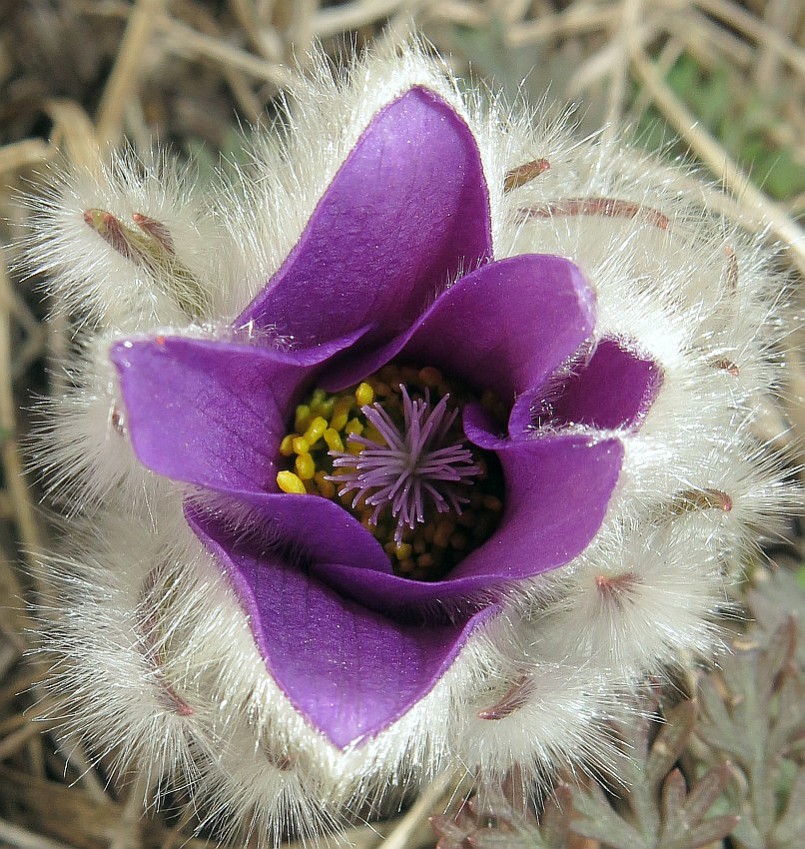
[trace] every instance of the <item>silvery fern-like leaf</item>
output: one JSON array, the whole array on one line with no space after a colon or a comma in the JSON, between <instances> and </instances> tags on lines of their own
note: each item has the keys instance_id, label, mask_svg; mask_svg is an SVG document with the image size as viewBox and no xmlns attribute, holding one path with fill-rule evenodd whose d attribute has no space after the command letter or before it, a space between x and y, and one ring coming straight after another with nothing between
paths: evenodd
<instances>
[{"instance_id":1,"label":"silvery fern-like leaf","mask_svg":"<svg viewBox=\"0 0 805 849\"><path fill-rule=\"evenodd\" d=\"M483 800L478 796L463 804L455 815L439 815L432 817L431 824L439 839L437 849L571 849L574 837L571 830L571 818L573 814L573 791L568 784L559 784L546 802L538 822L536 818L506 800L505 792L488 786L482 788Z\"/></svg>"},{"instance_id":2,"label":"silvery fern-like leaf","mask_svg":"<svg viewBox=\"0 0 805 849\"><path fill-rule=\"evenodd\" d=\"M696 720L696 704L686 700L670 710L658 731L655 716L656 702L644 703L641 718L637 723L620 723L615 727L629 757L628 765L619 771L625 786L621 798L607 794L599 785L593 784L588 791L578 790L574 796L575 809L580 816L572 821L572 831L617 849L693 849L722 839L734 829L739 818L733 815L708 815L730 781L730 772L725 764L713 768L689 783L682 771L674 766L681 758L692 735Z\"/></svg>"},{"instance_id":3,"label":"silvery fern-like leaf","mask_svg":"<svg viewBox=\"0 0 805 849\"><path fill-rule=\"evenodd\" d=\"M802 798L805 787L802 762L805 719L802 708L805 692L802 671L795 661L797 636L795 621L791 618L776 629L765 647L749 638L736 644L733 654L724 658L721 669L704 677L700 684L702 714L696 733L710 748L715 759L726 755L733 759L735 780L729 784L730 807L742 815L732 837L744 849L765 849L770 846L791 849L802 845Z\"/></svg>"}]
</instances>

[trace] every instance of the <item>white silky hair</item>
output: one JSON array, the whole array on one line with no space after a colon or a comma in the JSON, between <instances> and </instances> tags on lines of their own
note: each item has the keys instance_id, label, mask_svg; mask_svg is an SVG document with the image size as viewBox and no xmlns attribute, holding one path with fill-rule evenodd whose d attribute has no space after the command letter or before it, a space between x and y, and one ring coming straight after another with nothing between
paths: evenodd
<instances>
[{"instance_id":1,"label":"white silky hair","mask_svg":"<svg viewBox=\"0 0 805 849\"><path fill-rule=\"evenodd\" d=\"M757 549L758 532L791 508L796 496L783 481L781 465L753 435L754 406L778 384L786 284L767 246L704 208L698 175L685 166L666 165L619 142L575 138L570 129L522 106L511 109L482 92L461 93L445 68L414 42L356 62L345 79L336 78L322 59L311 79L292 89L283 128L257 132L252 163L199 188L191 170L157 154L144 161L128 153L89 173L58 173L48 194L32 199L34 231L27 244L28 270L46 276L53 309L79 322L81 343L67 362L53 363L59 392L46 401L34 454L69 524L61 550L42 565L42 580L52 591L42 604L44 647L55 660L49 684L59 700L66 727L119 770L144 771L155 795L183 787L220 834L258 835L270 845L289 832L311 835L362 815L449 768L501 775L516 764L537 784L559 767L612 769L618 756L601 723L618 712L645 680L689 658L707 660L723 646L718 616L729 609L726 588ZM626 447L620 480L599 533L574 562L513 589L503 614L473 634L455 662L428 694L384 731L340 751L300 716L267 671L234 592L182 516L185 487L145 470L129 445L119 388L106 354L112 341L126 336L163 334L229 338L230 323L281 266L341 164L377 111L416 84L434 90L464 118L477 141L490 194L495 257L554 252L579 264L598 296L596 339L613 338L656 362L663 373L659 392L639 430L614 432ZM176 255L199 286L197 309L191 318L149 268L126 260L86 225L84 212L104 208L126 223L138 212L167 226ZM522 186L504 192L504 176L512 169L540 158L551 167ZM568 200L616 198L621 210L569 210Z\"/></svg>"}]
</instances>

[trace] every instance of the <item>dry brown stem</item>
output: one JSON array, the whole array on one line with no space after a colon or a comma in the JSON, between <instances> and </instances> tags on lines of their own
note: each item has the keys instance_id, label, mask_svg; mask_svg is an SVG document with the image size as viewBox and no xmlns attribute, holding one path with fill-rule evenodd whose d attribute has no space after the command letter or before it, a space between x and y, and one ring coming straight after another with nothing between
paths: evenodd
<instances>
[{"instance_id":1,"label":"dry brown stem","mask_svg":"<svg viewBox=\"0 0 805 849\"><path fill-rule=\"evenodd\" d=\"M294 79L293 74L283 65L267 61L231 45L220 39L201 33L189 26L166 15L161 15L157 22L158 28L165 38L165 47L175 54L192 58L201 57L246 73L257 79L264 80L273 84L279 89L288 87Z\"/></svg>"},{"instance_id":2,"label":"dry brown stem","mask_svg":"<svg viewBox=\"0 0 805 849\"><path fill-rule=\"evenodd\" d=\"M637 76L669 123L690 146L691 150L695 153L717 178L723 180L727 189L737 197L749 214L768 223L774 235L788 247L794 260L801 272L805 273L805 231L750 181L720 144L702 127L666 84L643 49L633 43L631 53L632 65Z\"/></svg>"},{"instance_id":3,"label":"dry brown stem","mask_svg":"<svg viewBox=\"0 0 805 849\"><path fill-rule=\"evenodd\" d=\"M129 97L134 96L143 65L142 58L148 48L154 23L163 6L164 0L138 0L131 14L115 65L109 77L99 106L97 120L97 132L102 144L108 148L114 147L122 140L124 108Z\"/></svg>"},{"instance_id":4,"label":"dry brown stem","mask_svg":"<svg viewBox=\"0 0 805 849\"><path fill-rule=\"evenodd\" d=\"M720 19L729 26L734 27L742 31L753 41L764 49L778 56L800 74L805 75L805 51L766 23L753 16L741 5L731 0L695 0L696 4L704 11Z\"/></svg>"}]
</instances>

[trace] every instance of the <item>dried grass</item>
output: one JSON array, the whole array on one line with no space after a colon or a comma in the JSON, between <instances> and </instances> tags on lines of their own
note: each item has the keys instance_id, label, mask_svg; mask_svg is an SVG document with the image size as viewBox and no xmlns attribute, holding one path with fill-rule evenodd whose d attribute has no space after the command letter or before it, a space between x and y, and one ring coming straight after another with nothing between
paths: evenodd
<instances>
[{"instance_id":1,"label":"dried grass","mask_svg":"<svg viewBox=\"0 0 805 849\"><path fill-rule=\"evenodd\" d=\"M737 86L758 92L775 105L775 134L804 164L805 16L799 0L576 0L354 0L337 4L312 0L134 0L28 0L4 5L0 12L0 222L0 332L0 610L0 844L26 849L178 847L203 845L192 835L193 816L141 816L148 790L137 781L120 788L40 715L46 711L35 685L42 672L39 659L26 654L31 623L22 602L35 592L27 569L46 542L47 531L35 483L26 476L21 446L31 394L44 390L43 363L49 350L60 344L57 331L42 321L43 306L29 281L11 281L6 269L24 215L14 196L51 161L89 164L126 138L140 145L154 135L180 149L226 149L237 121L254 122L297 71L290 69L316 39L336 57L345 43L358 46L419 28L459 71L496 72L500 83L516 90L533 64L538 66L522 86L534 95L552 76L552 91L559 97L571 96L588 104L588 120L616 125L654 109L730 193L709 192L712 207L784 243L793 271L805 272L805 237L795 215L803 212L803 195L774 201L748 175L752 163L737 163L670 87L665 75L684 52L708 69L724 63ZM357 827L334 843L410 849L433 842L426 818L451 800L456 787L448 782L427 791L402 818L376 827ZM794 336L789 353L790 378L783 406L767 412L764 436L801 448L805 441L805 354Z\"/></svg>"}]
</instances>

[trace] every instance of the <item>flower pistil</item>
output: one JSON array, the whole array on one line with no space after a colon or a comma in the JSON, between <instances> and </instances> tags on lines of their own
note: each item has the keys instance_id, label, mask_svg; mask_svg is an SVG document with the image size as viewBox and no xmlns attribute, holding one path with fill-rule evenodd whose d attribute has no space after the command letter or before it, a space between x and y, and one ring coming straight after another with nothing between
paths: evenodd
<instances>
[{"instance_id":1,"label":"flower pistil","mask_svg":"<svg viewBox=\"0 0 805 849\"><path fill-rule=\"evenodd\" d=\"M282 492L317 494L340 502L382 543L397 572L418 579L434 580L443 577L463 556L486 540L496 525L503 507L500 477L492 457L466 440L459 417L468 395L462 387L447 384L439 369L389 365L349 390L331 396L319 388L296 411L294 432L283 437L279 453L293 461L293 468L278 472L277 482Z\"/></svg>"}]
</instances>

